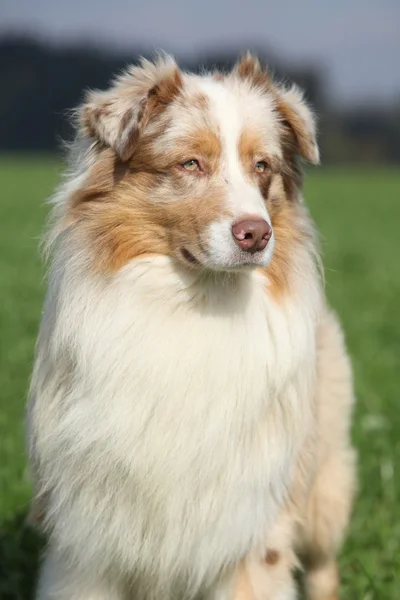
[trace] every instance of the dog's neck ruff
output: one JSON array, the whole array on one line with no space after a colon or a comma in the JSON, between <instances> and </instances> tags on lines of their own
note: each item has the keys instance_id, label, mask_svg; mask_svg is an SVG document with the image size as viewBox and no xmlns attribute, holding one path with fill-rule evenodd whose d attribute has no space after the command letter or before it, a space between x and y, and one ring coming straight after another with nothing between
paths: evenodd
<instances>
[{"instance_id":1,"label":"dog's neck ruff","mask_svg":"<svg viewBox=\"0 0 400 600\"><path fill-rule=\"evenodd\" d=\"M174 569L177 555L183 564L199 564L209 574L240 559L249 547L255 547L263 540L285 498L295 458L309 427L315 371L315 329L319 293L304 281L303 293L278 303L269 296L266 277L256 271L224 276L220 274L185 274L167 257L155 257L134 261L112 278L89 276L64 256L63 269L55 265L43 323L33 384L40 399L38 410L46 411L46 433L36 432L37 452L56 457L71 453L62 466L62 477L68 487L70 480L97 499L101 489L102 505L120 507L108 516L104 537L112 530L114 537L107 542L112 553L132 561L139 552L144 562L154 560L154 555L144 556L139 534L126 535L126 522L139 531L147 522L153 523L147 535L165 533L158 542L167 581ZM51 496L65 517L60 530L53 524L62 544L71 518L94 552L97 546L92 521L93 500L62 510L69 497ZM53 468L43 467L48 487L57 486ZM182 528L180 518L165 518L169 515L187 515L188 528ZM111 473L119 488L103 486ZM57 417L58 405L63 407L63 418ZM95 562L109 559L107 555L97 557ZM84 557L90 569L90 555ZM48 368L51 359L57 367Z\"/></svg>"}]
</instances>

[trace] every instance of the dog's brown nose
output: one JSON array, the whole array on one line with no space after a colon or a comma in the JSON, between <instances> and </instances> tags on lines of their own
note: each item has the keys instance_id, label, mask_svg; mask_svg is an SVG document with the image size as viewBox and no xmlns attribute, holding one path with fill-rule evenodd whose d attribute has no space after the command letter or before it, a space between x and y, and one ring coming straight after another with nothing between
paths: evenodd
<instances>
[{"instance_id":1,"label":"dog's brown nose","mask_svg":"<svg viewBox=\"0 0 400 600\"><path fill-rule=\"evenodd\" d=\"M268 242L272 235L272 229L266 220L256 217L248 217L234 223L232 227L232 233L235 241L242 250L252 253L264 250L268 243Z\"/></svg>"}]
</instances>

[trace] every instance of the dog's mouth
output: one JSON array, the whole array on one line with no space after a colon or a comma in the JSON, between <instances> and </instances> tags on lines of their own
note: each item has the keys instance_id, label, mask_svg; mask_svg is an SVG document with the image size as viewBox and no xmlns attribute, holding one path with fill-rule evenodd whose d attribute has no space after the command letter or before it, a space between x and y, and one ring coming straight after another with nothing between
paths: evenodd
<instances>
[{"instance_id":1,"label":"dog's mouth","mask_svg":"<svg viewBox=\"0 0 400 600\"><path fill-rule=\"evenodd\" d=\"M201 263L194 257L192 253L187 250L186 248L182 248L181 252L182 256L185 260L187 262L193 266L200 266Z\"/></svg>"},{"instance_id":2,"label":"dog's mouth","mask_svg":"<svg viewBox=\"0 0 400 600\"><path fill-rule=\"evenodd\" d=\"M249 253L241 252L234 256L230 260L223 264L211 262L206 254L199 259L195 256L186 248L182 247L180 251L181 256L186 264L193 268L195 267L200 268L205 268L217 271L239 271L263 267L267 266L264 261L263 253L256 253L249 256Z\"/></svg>"}]
</instances>

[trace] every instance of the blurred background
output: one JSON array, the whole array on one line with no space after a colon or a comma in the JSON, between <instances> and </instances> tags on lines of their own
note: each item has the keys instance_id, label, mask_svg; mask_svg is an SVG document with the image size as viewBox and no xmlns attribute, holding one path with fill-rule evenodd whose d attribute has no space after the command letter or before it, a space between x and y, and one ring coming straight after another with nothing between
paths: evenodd
<instances>
[{"instance_id":1,"label":"blurred background","mask_svg":"<svg viewBox=\"0 0 400 600\"><path fill-rule=\"evenodd\" d=\"M340 557L343 584L342 597L353 600L398 600L400 587L400 419L399 402L400 316L400 248L398 228L400 210L400 0L283 0L274 3L267 0L205 0L196 3L185 0L96 0L0 0L0 464L0 600L31 599L43 540L24 524L31 490L24 449L24 407L45 286L37 246L47 213L45 201L59 181L62 168L61 140L71 136L67 112L81 101L85 88L104 88L112 76L141 55L150 56L159 48L173 53L183 67L194 69L216 67L229 68L240 53L252 48L283 79L299 82L317 111L323 167L307 171L306 197L319 229L326 268L328 297L343 322L354 367L358 401L352 437L359 452L360 487L349 536Z\"/></svg>"},{"instance_id":2,"label":"blurred background","mask_svg":"<svg viewBox=\"0 0 400 600\"><path fill-rule=\"evenodd\" d=\"M17 0L2 0L0 11L0 69L1 81L0 114L0 149L6 151L55 151L58 145L58 138L69 134L65 111L79 103L84 87L105 87L111 75L140 55L150 55L158 48L174 53L183 66L192 68L200 65L229 67L233 59L246 48L253 48L281 76L292 79L304 86L320 117L320 136L324 163L395 163L400 161L400 4L398 0L338 0L331 3L312 0L272 2L257 0L236 3L228 0L206 0L198 4L185 0L136 2L132 0L72 0L68 2Z\"/></svg>"}]
</instances>

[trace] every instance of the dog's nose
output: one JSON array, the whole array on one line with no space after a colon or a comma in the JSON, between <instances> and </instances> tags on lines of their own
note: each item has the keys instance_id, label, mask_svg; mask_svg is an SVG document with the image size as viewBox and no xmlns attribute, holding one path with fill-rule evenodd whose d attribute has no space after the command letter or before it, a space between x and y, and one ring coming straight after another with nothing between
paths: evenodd
<instances>
[{"instance_id":1,"label":"dog's nose","mask_svg":"<svg viewBox=\"0 0 400 600\"><path fill-rule=\"evenodd\" d=\"M266 220L258 217L248 217L233 223L232 230L233 237L236 243L242 250L252 253L264 250L268 243L272 235L272 229Z\"/></svg>"}]
</instances>

